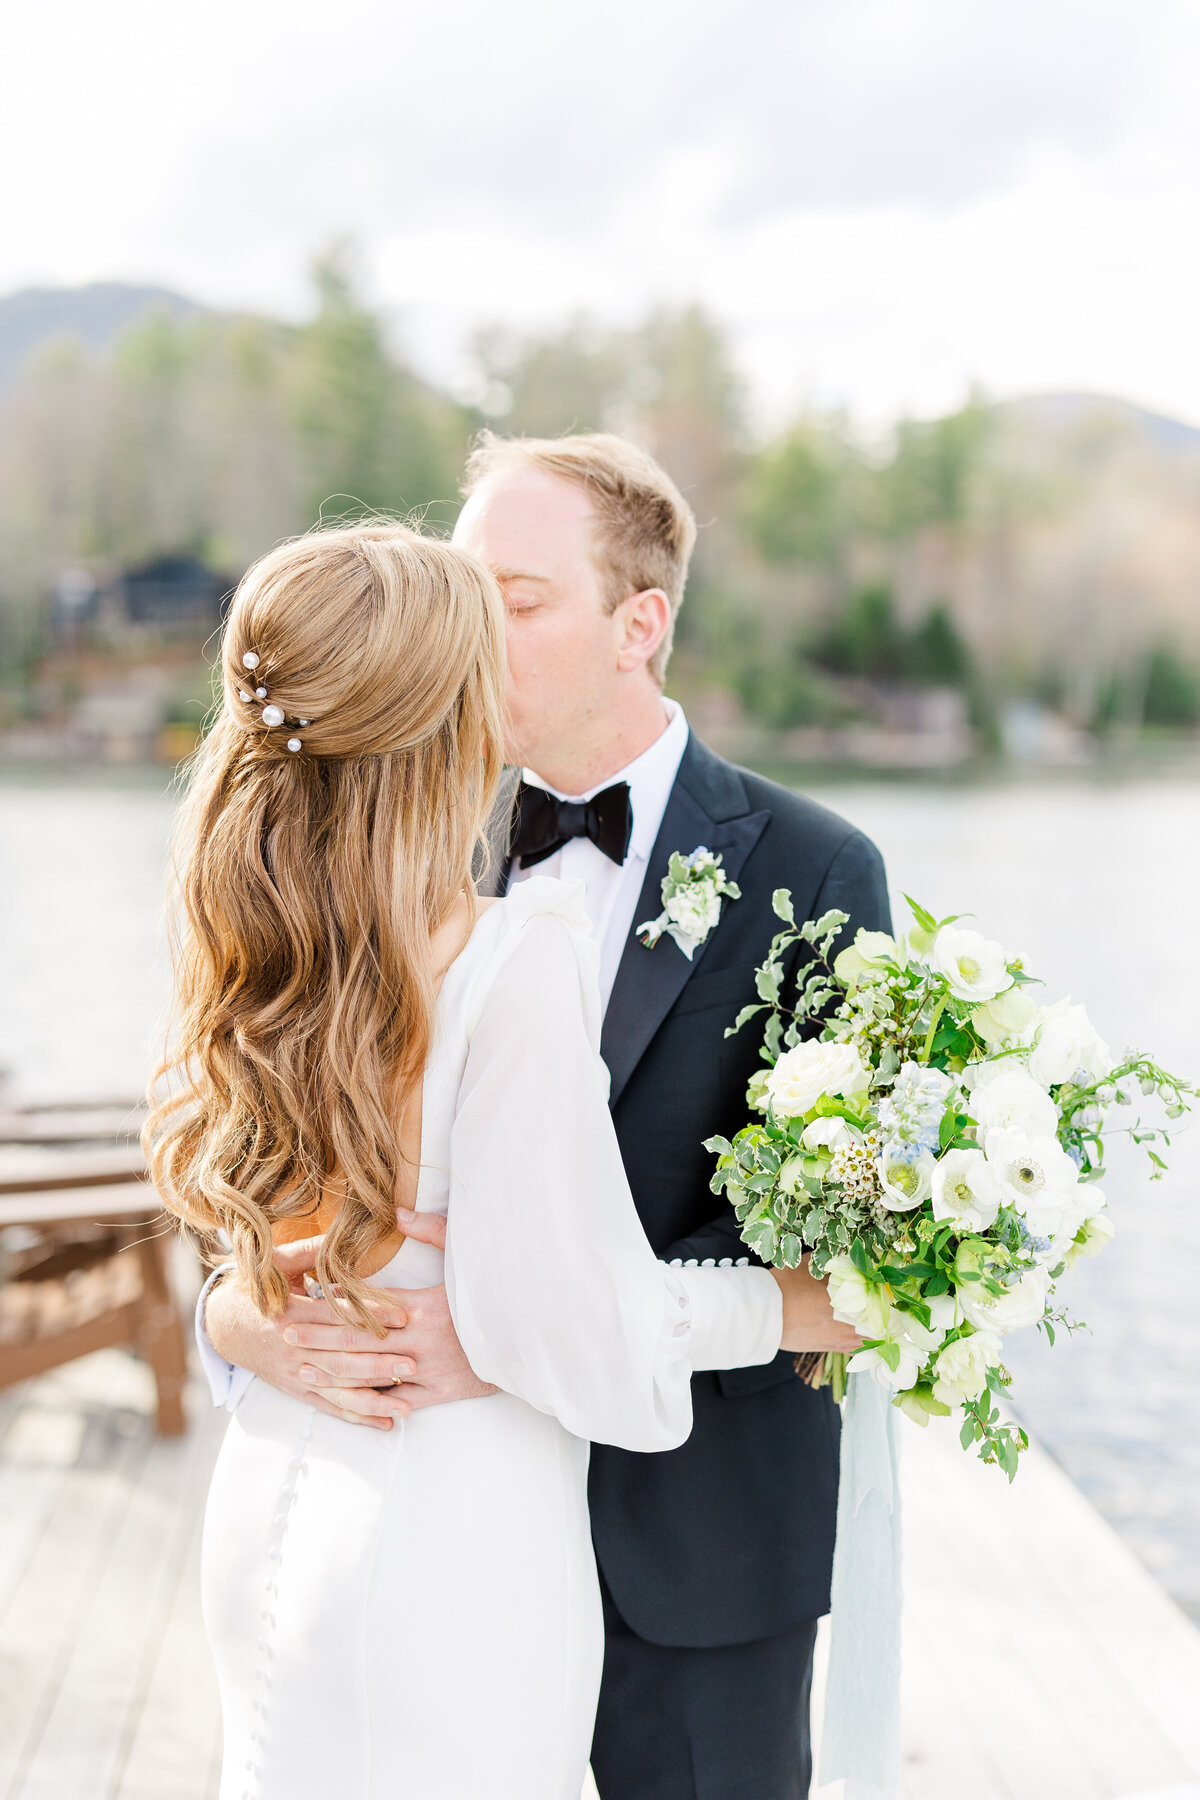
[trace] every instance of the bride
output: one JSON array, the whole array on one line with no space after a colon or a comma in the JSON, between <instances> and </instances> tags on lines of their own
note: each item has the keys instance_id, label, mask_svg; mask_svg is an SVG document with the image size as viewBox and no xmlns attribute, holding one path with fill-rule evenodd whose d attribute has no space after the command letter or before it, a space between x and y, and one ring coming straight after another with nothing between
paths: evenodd
<instances>
[{"instance_id":1,"label":"bride","mask_svg":"<svg viewBox=\"0 0 1200 1800\"><path fill-rule=\"evenodd\" d=\"M365 1430L255 1381L232 1418L208 1497L203 1578L206 1623L219 1672L225 1739L221 1800L578 1800L587 1761L602 1659L602 1618L585 1501L589 1438L644 1452L677 1447L691 1430L689 1272L657 1263L636 1216L607 1108L594 949L573 887L535 877L498 902L478 899L472 877L502 766L503 612L493 578L465 552L386 522L316 533L269 553L242 581L225 628L221 712L200 755L179 830L176 1042L148 1129L153 1176L165 1201L188 1227L231 1246L243 1284L264 1316L281 1312L290 1293L275 1247L323 1231L317 1278L348 1324L373 1325L373 1290L446 1284L455 1327L475 1371L501 1393L417 1412L387 1433ZM445 1253L396 1231L397 1206L447 1216Z\"/></svg>"}]
</instances>

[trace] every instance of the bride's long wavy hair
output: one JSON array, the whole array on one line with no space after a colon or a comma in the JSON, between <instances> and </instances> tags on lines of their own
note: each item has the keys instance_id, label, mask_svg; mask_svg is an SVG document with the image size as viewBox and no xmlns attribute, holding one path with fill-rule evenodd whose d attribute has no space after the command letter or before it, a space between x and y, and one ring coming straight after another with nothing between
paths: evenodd
<instances>
[{"instance_id":1,"label":"bride's long wavy hair","mask_svg":"<svg viewBox=\"0 0 1200 1800\"><path fill-rule=\"evenodd\" d=\"M152 1111L144 1135L153 1180L165 1204L205 1241L225 1232L256 1305L269 1315L287 1304L288 1284L273 1259L273 1224L315 1214L323 1199L338 1204L316 1268L325 1293L340 1289L348 1317L374 1325L361 1264L395 1229L399 1119L424 1071L437 992L429 939L472 885L473 866L502 769L503 608L494 580L471 556L395 522L313 532L266 555L242 579L224 631L220 713L195 762L174 845L176 1014L170 1051L151 1088Z\"/></svg>"}]
</instances>

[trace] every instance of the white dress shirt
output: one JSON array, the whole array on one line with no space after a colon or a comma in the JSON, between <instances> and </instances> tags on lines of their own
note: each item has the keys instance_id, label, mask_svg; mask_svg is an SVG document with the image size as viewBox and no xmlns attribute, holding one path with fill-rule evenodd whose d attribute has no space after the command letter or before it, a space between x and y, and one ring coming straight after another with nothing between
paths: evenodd
<instances>
[{"instance_id":1,"label":"white dress shirt","mask_svg":"<svg viewBox=\"0 0 1200 1800\"><path fill-rule=\"evenodd\" d=\"M582 802L621 780L629 783L632 824L630 844L624 865L617 865L586 837L569 840L562 848L527 871L516 864L510 875L510 888L536 874L583 882L585 907L600 948L601 1004L606 1010L621 958L639 905L646 871L690 733L681 706L664 698L667 725L661 735L640 756L584 794L564 795L527 768L523 778L564 800ZM778 1353L782 1331L782 1296L770 1272L742 1258L675 1265L692 1305L691 1363L695 1370L734 1368L762 1364ZM251 1378L246 1372L226 1362L212 1346L204 1326L204 1305L215 1275L202 1288L196 1311L196 1342L215 1405L236 1406ZM646 954L678 954L668 938ZM648 909L651 917L659 910L657 902ZM696 846L674 846L685 853Z\"/></svg>"}]
</instances>

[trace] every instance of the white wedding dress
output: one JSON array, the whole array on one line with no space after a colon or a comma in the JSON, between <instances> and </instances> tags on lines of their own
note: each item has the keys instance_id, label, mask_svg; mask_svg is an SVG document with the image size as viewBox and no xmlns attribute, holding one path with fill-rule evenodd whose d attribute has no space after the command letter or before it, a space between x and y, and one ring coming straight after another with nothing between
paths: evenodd
<instances>
[{"instance_id":1,"label":"white wedding dress","mask_svg":"<svg viewBox=\"0 0 1200 1800\"><path fill-rule=\"evenodd\" d=\"M577 1800L585 1774L602 1661L602 1619L586 1504L589 1438L648 1452L678 1446L691 1430L690 1291L651 1252L632 1204L605 1100L594 948L576 886L536 877L484 912L444 982L424 1085L419 1209L448 1213L447 1256L409 1241L373 1282L412 1290L445 1280L456 1328L475 1371L503 1393L420 1411L387 1434L337 1421L254 1380L233 1415L214 1475L205 1527L203 1605L220 1681L225 1738L221 1800Z\"/></svg>"}]
</instances>

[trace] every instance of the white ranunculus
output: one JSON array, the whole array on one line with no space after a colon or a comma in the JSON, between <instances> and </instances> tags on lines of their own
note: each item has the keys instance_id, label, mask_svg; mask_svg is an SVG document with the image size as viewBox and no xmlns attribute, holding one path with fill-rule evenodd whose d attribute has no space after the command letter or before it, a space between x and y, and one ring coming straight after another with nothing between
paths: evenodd
<instances>
[{"instance_id":1,"label":"white ranunculus","mask_svg":"<svg viewBox=\"0 0 1200 1800\"><path fill-rule=\"evenodd\" d=\"M719 921L722 900L713 883L705 881L691 884L672 895L665 903L664 910L668 918L690 938L703 941Z\"/></svg>"},{"instance_id":2,"label":"white ranunculus","mask_svg":"<svg viewBox=\"0 0 1200 1800\"><path fill-rule=\"evenodd\" d=\"M931 1196L935 1162L931 1153L923 1152L915 1157L902 1154L912 1147L901 1145L884 1145L877 1165L881 1186L880 1202L888 1211L901 1212L913 1210Z\"/></svg>"},{"instance_id":3,"label":"white ranunculus","mask_svg":"<svg viewBox=\"0 0 1200 1800\"><path fill-rule=\"evenodd\" d=\"M831 1259L827 1269L828 1294L834 1315L840 1322L850 1325L864 1337L882 1337L886 1332L890 1308L889 1302L883 1290L868 1283L848 1254Z\"/></svg>"},{"instance_id":4,"label":"white ranunculus","mask_svg":"<svg viewBox=\"0 0 1200 1800\"><path fill-rule=\"evenodd\" d=\"M952 994L960 1000L977 1003L988 1001L1012 984L1002 946L974 931L947 924L938 932L928 958L929 966L946 979Z\"/></svg>"},{"instance_id":5,"label":"white ranunculus","mask_svg":"<svg viewBox=\"0 0 1200 1800\"><path fill-rule=\"evenodd\" d=\"M980 1149L953 1149L945 1153L937 1163L932 1180L932 1212L936 1219L953 1221L974 1231L986 1230L995 1220L1002 1200L1000 1182Z\"/></svg>"},{"instance_id":6,"label":"white ranunculus","mask_svg":"<svg viewBox=\"0 0 1200 1800\"><path fill-rule=\"evenodd\" d=\"M1015 983L1012 987L972 1010L970 1017L977 1033L990 1048L997 1049L1026 1045L1030 1042L1040 1016L1040 1008L1029 997L1024 987Z\"/></svg>"},{"instance_id":7,"label":"white ranunculus","mask_svg":"<svg viewBox=\"0 0 1200 1800\"><path fill-rule=\"evenodd\" d=\"M1114 1067L1114 1060L1108 1047L1099 1036L1082 1005L1072 1004L1069 997L1042 1011L1041 1023L1028 1060L1030 1074L1047 1089L1083 1077L1082 1086L1104 1078Z\"/></svg>"},{"instance_id":8,"label":"white ranunculus","mask_svg":"<svg viewBox=\"0 0 1200 1800\"><path fill-rule=\"evenodd\" d=\"M989 1330L1000 1335L1036 1324L1044 1314L1050 1285L1049 1271L1043 1267L1036 1267L1023 1274L1019 1281L1001 1296L988 1293L981 1283L964 1285L959 1291L958 1298L964 1315L976 1329Z\"/></svg>"},{"instance_id":9,"label":"white ranunculus","mask_svg":"<svg viewBox=\"0 0 1200 1800\"><path fill-rule=\"evenodd\" d=\"M809 1151L823 1148L834 1149L851 1141L853 1135L847 1122L839 1116L823 1116L813 1120L804 1129L801 1135L801 1142Z\"/></svg>"},{"instance_id":10,"label":"white ranunculus","mask_svg":"<svg viewBox=\"0 0 1200 1800\"><path fill-rule=\"evenodd\" d=\"M869 1083L869 1074L856 1049L848 1043L811 1041L797 1045L780 1056L768 1075L766 1087L775 1115L783 1120L805 1115L825 1096L847 1097L864 1091Z\"/></svg>"},{"instance_id":11,"label":"white ranunculus","mask_svg":"<svg viewBox=\"0 0 1200 1800\"><path fill-rule=\"evenodd\" d=\"M1061 1228L1074 1202L1079 1175L1075 1165L1052 1136L1035 1136L1015 1131L988 1131L985 1140L986 1159L998 1178L1006 1201L1022 1215L1034 1236L1053 1237Z\"/></svg>"},{"instance_id":12,"label":"white ranunculus","mask_svg":"<svg viewBox=\"0 0 1200 1800\"><path fill-rule=\"evenodd\" d=\"M868 1374L891 1394L897 1394L914 1386L919 1376L923 1357L907 1340L898 1340L897 1345L898 1353L898 1367L893 1371L877 1348L862 1348L852 1356L847 1366L849 1372Z\"/></svg>"},{"instance_id":13,"label":"white ranunculus","mask_svg":"<svg viewBox=\"0 0 1200 1800\"><path fill-rule=\"evenodd\" d=\"M847 986L856 985L867 973L878 971L886 961L903 963L903 957L895 939L887 933L860 929L851 945L841 952L835 960L833 966L836 977Z\"/></svg>"},{"instance_id":14,"label":"white ranunculus","mask_svg":"<svg viewBox=\"0 0 1200 1800\"><path fill-rule=\"evenodd\" d=\"M975 1330L970 1334L955 1339L941 1350L934 1365L933 1393L935 1398L951 1406L978 1399L985 1389L988 1369L998 1365L1002 1351L1001 1339L992 1332Z\"/></svg>"},{"instance_id":15,"label":"white ranunculus","mask_svg":"<svg viewBox=\"0 0 1200 1800\"><path fill-rule=\"evenodd\" d=\"M1058 1111L1046 1091L1012 1060L1003 1059L969 1066L971 1085L969 1111L983 1132L996 1131L1017 1131L1034 1136L1054 1136L1058 1125Z\"/></svg>"}]
</instances>

